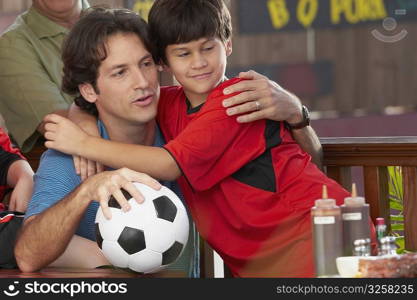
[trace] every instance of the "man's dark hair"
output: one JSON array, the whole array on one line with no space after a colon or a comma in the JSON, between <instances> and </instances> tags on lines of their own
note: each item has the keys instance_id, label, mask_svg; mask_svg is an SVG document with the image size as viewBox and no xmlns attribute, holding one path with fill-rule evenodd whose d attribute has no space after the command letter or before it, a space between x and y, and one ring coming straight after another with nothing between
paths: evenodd
<instances>
[{"instance_id":1,"label":"man's dark hair","mask_svg":"<svg viewBox=\"0 0 417 300\"><path fill-rule=\"evenodd\" d=\"M232 34L232 26L230 13L223 0L156 0L150 11L148 19L150 35L155 46L155 52L157 63L163 62L167 65L166 54L166 47L174 44L185 43L205 37L217 37L224 42L230 39Z\"/></svg>"},{"instance_id":2,"label":"man's dark hair","mask_svg":"<svg viewBox=\"0 0 417 300\"><path fill-rule=\"evenodd\" d=\"M85 111L97 116L98 112L95 104L85 100L80 93L78 86L84 83L90 83L98 94L97 81L99 67L102 61L106 59L107 55L106 43L109 37L117 33L132 33L137 35L141 40L148 51L153 54L152 45L149 40L149 35L147 23L138 14L126 9L112 9L100 7L94 7L86 11L70 32L63 45L62 52L62 58L64 66L63 71L62 90L68 94L76 96L74 102Z\"/></svg>"}]
</instances>

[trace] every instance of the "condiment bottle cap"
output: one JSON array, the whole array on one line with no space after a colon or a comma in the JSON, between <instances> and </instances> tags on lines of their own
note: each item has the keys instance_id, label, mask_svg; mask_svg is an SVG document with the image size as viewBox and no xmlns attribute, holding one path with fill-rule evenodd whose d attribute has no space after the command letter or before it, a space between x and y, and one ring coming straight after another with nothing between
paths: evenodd
<instances>
[{"instance_id":1,"label":"condiment bottle cap","mask_svg":"<svg viewBox=\"0 0 417 300\"><path fill-rule=\"evenodd\" d=\"M353 207L356 206L364 206L365 204L365 199L362 197L348 197L344 199L344 204L347 206Z\"/></svg>"},{"instance_id":2,"label":"condiment bottle cap","mask_svg":"<svg viewBox=\"0 0 417 300\"><path fill-rule=\"evenodd\" d=\"M385 221L384 218L376 218L376 225L385 225Z\"/></svg>"},{"instance_id":3,"label":"condiment bottle cap","mask_svg":"<svg viewBox=\"0 0 417 300\"><path fill-rule=\"evenodd\" d=\"M336 206L336 202L335 199L319 199L315 201L315 206L318 207L326 207L331 208Z\"/></svg>"}]
</instances>

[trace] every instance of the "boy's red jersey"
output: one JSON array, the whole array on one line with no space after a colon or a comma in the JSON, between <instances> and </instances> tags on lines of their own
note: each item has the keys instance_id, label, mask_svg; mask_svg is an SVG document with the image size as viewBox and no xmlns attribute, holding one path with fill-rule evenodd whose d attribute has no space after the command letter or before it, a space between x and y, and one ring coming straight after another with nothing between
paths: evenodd
<instances>
[{"instance_id":1,"label":"boy's red jersey","mask_svg":"<svg viewBox=\"0 0 417 300\"><path fill-rule=\"evenodd\" d=\"M162 87L158 116L159 123L167 142L165 149L171 153L183 172L179 182L194 220L201 235L218 252L235 276L246 277L310 277L314 275L312 237L310 212L315 200L321 198L322 186L327 185L330 197L336 199L339 206L349 193L332 180L325 176L311 161L311 157L300 148L282 122L263 120L245 124L238 123L235 118L227 116L221 102L226 98L222 92L224 88L241 80L233 79L223 83L211 92L206 102L201 107L190 108L182 87Z\"/></svg>"}]
</instances>

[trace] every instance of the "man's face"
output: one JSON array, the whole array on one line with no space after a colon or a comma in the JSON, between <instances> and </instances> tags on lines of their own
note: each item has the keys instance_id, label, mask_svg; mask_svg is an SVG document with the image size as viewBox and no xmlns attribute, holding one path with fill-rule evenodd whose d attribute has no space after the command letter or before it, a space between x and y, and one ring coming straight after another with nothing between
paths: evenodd
<instances>
[{"instance_id":1,"label":"man's face","mask_svg":"<svg viewBox=\"0 0 417 300\"><path fill-rule=\"evenodd\" d=\"M117 124L129 124L131 125L142 124L154 119L156 115L159 96L159 86L157 68L151 55L137 35L130 33L118 33L109 37L106 44L107 56L100 66L97 81L98 94L95 94L95 102L101 119L105 122L117 122Z\"/></svg>"},{"instance_id":2,"label":"man's face","mask_svg":"<svg viewBox=\"0 0 417 300\"><path fill-rule=\"evenodd\" d=\"M73 10L79 5L81 0L33 0L33 5L39 10L43 12L47 12L49 16L50 15L54 15L65 14L72 11Z\"/></svg>"},{"instance_id":3,"label":"man's face","mask_svg":"<svg viewBox=\"0 0 417 300\"><path fill-rule=\"evenodd\" d=\"M230 55L232 50L230 42L223 43L219 38L202 38L188 43L169 45L166 49L166 56L169 69L178 81L183 87L186 95L192 103L204 102L208 94L223 80L227 61L227 56Z\"/></svg>"}]
</instances>

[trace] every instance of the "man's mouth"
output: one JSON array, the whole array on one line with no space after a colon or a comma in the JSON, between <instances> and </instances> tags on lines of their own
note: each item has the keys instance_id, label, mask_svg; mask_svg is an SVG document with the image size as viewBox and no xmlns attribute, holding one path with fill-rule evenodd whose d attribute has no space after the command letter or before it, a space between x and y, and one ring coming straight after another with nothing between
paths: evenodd
<instances>
[{"instance_id":1,"label":"man's mouth","mask_svg":"<svg viewBox=\"0 0 417 300\"><path fill-rule=\"evenodd\" d=\"M151 95L153 94L138 98L132 101L132 104L140 106L146 106L153 102L153 95Z\"/></svg>"}]
</instances>

